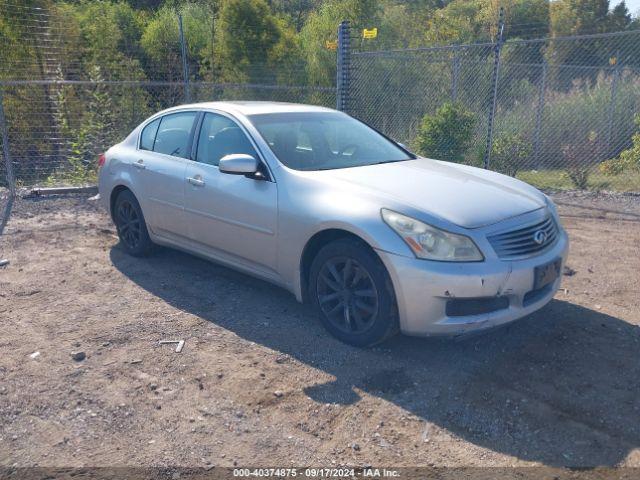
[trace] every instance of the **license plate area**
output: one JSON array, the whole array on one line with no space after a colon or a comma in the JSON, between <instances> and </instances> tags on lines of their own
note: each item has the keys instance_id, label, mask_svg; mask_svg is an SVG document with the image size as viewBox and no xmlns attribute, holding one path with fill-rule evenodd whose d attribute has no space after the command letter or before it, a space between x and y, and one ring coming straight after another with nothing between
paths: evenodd
<instances>
[{"instance_id":1,"label":"license plate area","mask_svg":"<svg viewBox=\"0 0 640 480\"><path fill-rule=\"evenodd\" d=\"M553 282L560 276L561 264L561 259L559 258L552 261L534 268L534 291L544 287Z\"/></svg>"}]
</instances>

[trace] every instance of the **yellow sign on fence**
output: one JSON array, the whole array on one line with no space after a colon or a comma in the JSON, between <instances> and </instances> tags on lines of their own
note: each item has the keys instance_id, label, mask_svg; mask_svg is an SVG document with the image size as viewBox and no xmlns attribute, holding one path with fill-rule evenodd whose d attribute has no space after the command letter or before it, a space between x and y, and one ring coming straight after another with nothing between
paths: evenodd
<instances>
[{"instance_id":1,"label":"yellow sign on fence","mask_svg":"<svg viewBox=\"0 0 640 480\"><path fill-rule=\"evenodd\" d=\"M338 42L336 41L331 41L327 40L325 43L325 45L326 49L331 50L337 50L338 44Z\"/></svg>"},{"instance_id":2,"label":"yellow sign on fence","mask_svg":"<svg viewBox=\"0 0 640 480\"><path fill-rule=\"evenodd\" d=\"M378 31L377 27L375 27L371 29L363 29L363 38L366 39L373 39L377 37Z\"/></svg>"}]
</instances>

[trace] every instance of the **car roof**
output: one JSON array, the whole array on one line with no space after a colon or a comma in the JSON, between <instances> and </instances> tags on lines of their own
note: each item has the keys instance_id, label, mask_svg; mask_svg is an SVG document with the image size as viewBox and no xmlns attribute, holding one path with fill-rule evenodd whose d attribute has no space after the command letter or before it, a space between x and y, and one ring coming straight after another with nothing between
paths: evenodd
<instances>
[{"instance_id":1,"label":"car roof","mask_svg":"<svg viewBox=\"0 0 640 480\"><path fill-rule=\"evenodd\" d=\"M194 108L201 109L210 109L234 113L246 116L251 115L271 113L300 112L333 112L334 110L324 107L311 105L281 102L261 101L226 101L222 102L206 102L183 105L171 108L166 112L176 109Z\"/></svg>"}]
</instances>

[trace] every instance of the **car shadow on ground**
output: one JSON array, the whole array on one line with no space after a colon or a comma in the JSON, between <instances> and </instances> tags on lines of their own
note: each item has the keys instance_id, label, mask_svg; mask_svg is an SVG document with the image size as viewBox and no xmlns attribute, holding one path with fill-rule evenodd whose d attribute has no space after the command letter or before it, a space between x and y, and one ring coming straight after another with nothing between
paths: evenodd
<instances>
[{"instance_id":1,"label":"car shadow on ground","mask_svg":"<svg viewBox=\"0 0 640 480\"><path fill-rule=\"evenodd\" d=\"M199 316L248 340L285 354L335 377L334 381L304 388L305 395L318 402L356 403L363 392L382 398L472 443L525 460L536 461L555 466L615 465L640 445L640 363L640 328L608 315L561 300L555 300L542 310L516 323L482 336L457 341L398 337L377 348L361 350L340 343L326 333L309 307L298 304L288 292L264 282L180 252L163 248L147 259L130 258L117 246L111 250L111 259L116 268L138 285L177 308ZM431 435L426 427L424 437Z\"/></svg>"}]
</instances>

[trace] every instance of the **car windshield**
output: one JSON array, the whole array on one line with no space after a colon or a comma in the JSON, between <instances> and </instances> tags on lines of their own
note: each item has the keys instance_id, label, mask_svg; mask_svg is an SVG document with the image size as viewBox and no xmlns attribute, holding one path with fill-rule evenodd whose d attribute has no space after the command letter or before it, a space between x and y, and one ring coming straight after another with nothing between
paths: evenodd
<instances>
[{"instance_id":1,"label":"car windshield","mask_svg":"<svg viewBox=\"0 0 640 480\"><path fill-rule=\"evenodd\" d=\"M341 112L290 112L288 113L258 114L248 117L281 162L288 167L297 170L321 170L345 168L409 160L415 158L393 142L366 125Z\"/></svg>"}]
</instances>

